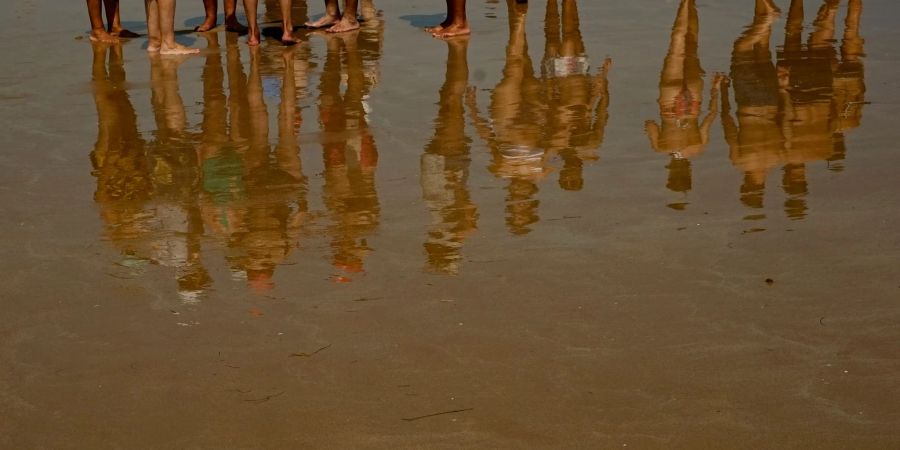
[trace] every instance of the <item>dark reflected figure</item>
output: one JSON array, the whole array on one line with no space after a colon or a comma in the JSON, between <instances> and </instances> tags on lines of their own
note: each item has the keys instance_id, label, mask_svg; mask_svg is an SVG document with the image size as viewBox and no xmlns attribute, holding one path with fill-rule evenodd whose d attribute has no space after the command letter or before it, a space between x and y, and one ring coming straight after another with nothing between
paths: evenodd
<instances>
[{"instance_id":1,"label":"dark reflected figure","mask_svg":"<svg viewBox=\"0 0 900 450\"><path fill-rule=\"evenodd\" d=\"M596 151L602 142L608 115L607 110L609 102L607 79L610 60L606 60L597 75L590 75L590 66L579 29L577 5L576 0L562 0L562 16L555 0L548 3L545 30L546 43L540 79L536 76L529 53L525 31L526 3L508 0L510 33L502 79L491 94L490 121L478 117L474 94L469 96L471 109L479 134L491 148L492 160L489 170L498 177L509 179L506 201L506 222L511 234L524 234L531 231L531 226L539 220L537 195L539 182L555 168L551 164L556 157L562 159L563 164L558 185L567 190L579 190L583 187L582 167L584 162L597 159Z\"/></svg>"},{"instance_id":2,"label":"dark reflected figure","mask_svg":"<svg viewBox=\"0 0 900 450\"><path fill-rule=\"evenodd\" d=\"M429 269L439 273L454 274L459 273L461 257L460 253L465 239L477 229L478 210L471 198L467 184L469 174L471 141L465 134L464 100L468 87L468 70L467 59L468 37L447 40L448 50L446 74L440 93L438 117L435 121L435 134L427 145L421 159L421 182L424 200L432 217L424 247L427 254Z\"/></svg>"},{"instance_id":3,"label":"dark reflected figure","mask_svg":"<svg viewBox=\"0 0 900 450\"><path fill-rule=\"evenodd\" d=\"M730 105L727 91L729 84L726 79L724 86L722 117L725 138L730 148L730 157L733 164L744 172L744 181L740 189L742 203L752 209L762 209L766 177L771 169L780 163L784 155L784 139L779 121L781 96L778 79L770 48L771 24L778 18L779 10L770 0L757 0L753 22L735 42L732 56L731 79L734 88L737 107L737 124L730 114ZM760 219L766 217L762 214L748 215L745 219Z\"/></svg>"},{"instance_id":4,"label":"dark reflected figure","mask_svg":"<svg viewBox=\"0 0 900 450\"><path fill-rule=\"evenodd\" d=\"M131 244L142 236L144 209L152 194L151 170L146 143L138 131L136 114L125 86L125 76L121 46L94 44L93 49L92 80L93 93L98 115L98 138L90 155L97 186L94 196L104 222L106 237L126 255L137 258L145 258L136 255L139 251ZM149 254L145 249L139 250L143 255Z\"/></svg>"},{"instance_id":5,"label":"dark reflected figure","mask_svg":"<svg viewBox=\"0 0 900 450\"><path fill-rule=\"evenodd\" d=\"M240 264L245 270L251 285L257 288L265 288L271 281L276 266L285 260L298 241L307 209L306 201L307 183L302 173L295 123L298 113L294 80L294 58L291 49L284 50L284 67L278 116L278 139L274 149L269 143L269 123L259 65L260 49L251 47L250 69L247 86L248 114L250 121L250 134L245 151L244 170L247 187L247 205L245 214L245 228L233 243L243 251Z\"/></svg>"},{"instance_id":6,"label":"dark reflected figure","mask_svg":"<svg viewBox=\"0 0 900 450\"><path fill-rule=\"evenodd\" d=\"M545 23L546 44L542 64L542 79L544 94L548 104L548 126L543 138L548 153L559 155L563 162L559 177L559 184L562 189L576 191L583 188L583 166L585 161L594 161L599 159L597 152L604 139L605 127L608 120L609 93L607 77L612 61L606 57L597 76L590 76L590 67L581 33L576 0L562 0L562 18L555 0L547 4Z\"/></svg>"},{"instance_id":7,"label":"dark reflected figure","mask_svg":"<svg viewBox=\"0 0 900 450\"><path fill-rule=\"evenodd\" d=\"M714 77L708 114L701 120L701 108L704 86L703 73L697 53L699 34L699 21L694 0L681 0L673 27L670 44L661 74L659 88L660 124L649 120L645 122L645 129L653 150L670 155L670 161L667 167L669 174L667 186L672 191L686 193L692 188L692 179L690 159L698 156L704 151L709 139L709 131L718 112L718 99L719 85L724 77L718 73ZM670 208L681 210L687 206L687 202L669 203Z\"/></svg>"},{"instance_id":8,"label":"dark reflected figure","mask_svg":"<svg viewBox=\"0 0 900 450\"><path fill-rule=\"evenodd\" d=\"M506 221L508 229L514 234L524 234L531 231L530 226L539 220L538 208L540 201L534 197L538 190L537 183L552 170L548 162L549 157L541 146L542 135L547 126L547 106L544 101L541 83L536 76L528 50L525 25L527 12L527 4L518 4L512 0L508 0L509 36L502 79L492 92L489 112L493 127L489 127L487 121L480 121L479 132L490 147L492 158L489 170L497 176L508 180L506 202Z\"/></svg>"},{"instance_id":9,"label":"dark reflected figure","mask_svg":"<svg viewBox=\"0 0 900 450\"><path fill-rule=\"evenodd\" d=\"M202 232L202 223L194 196L197 179L196 161L187 130L184 108L178 89L177 70L183 59L151 55L151 101L157 125L153 140L146 142L137 131L136 116L124 85L125 79L120 47L95 46L94 51L93 80L99 127L98 140L91 157L97 182L95 198L106 226L106 236L127 256L123 266L132 268L148 263L173 268L177 279L179 294L184 302L198 301L211 280L201 262L199 236ZM110 52L108 71L104 60L108 48Z\"/></svg>"},{"instance_id":10,"label":"dark reflected figure","mask_svg":"<svg viewBox=\"0 0 900 450\"><path fill-rule=\"evenodd\" d=\"M239 262L238 238L246 229L247 186L245 176L245 163L246 143L250 135L247 84L235 37L227 34L224 70L221 58L222 52L217 34L206 35L209 51L202 73L204 106L201 124L202 139L197 148L201 178L199 198L206 232L214 237L225 241L229 249L228 257L234 277L249 278L246 272ZM223 87L226 71L228 82L228 96Z\"/></svg>"},{"instance_id":11,"label":"dark reflected figure","mask_svg":"<svg viewBox=\"0 0 900 450\"><path fill-rule=\"evenodd\" d=\"M829 170L838 172L843 170L842 162L845 157L846 151L844 140L844 133L859 126L862 118L862 109L865 102L865 88L864 68L862 60L864 53L864 40L859 34L860 19L862 12L862 0L849 0L843 35L840 47L840 58L834 71L833 87L834 91L833 101L835 116L833 124L833 129L835 141L834 150L829 159Z\"/></svg>"},{"instance_id":12,"label":"dark reflected figure","mask_svg":"<svg viewBox=\"0 0 900 450\"><path fill-rule=\"evenodd\" d=\"M98 136L94 149L91 153L91 159L97 181L95 199L102 207L108 205L139 208L150 196L151 188L149 174L150 170L146 154L146 144L137 129L137 117L125 85L125 75L121 45L93 44L92 80L93 93L98 115ZM110 60L107 65L107 54Z\"/></svg>"},{"instance_id":13,"label":"dark reflected figure","mask_svg":"<svg viewBox=\"0 0 900 450\"><path fill-rule=\"evenodd\" d=\"M740 201L750 208L761 209L766 178L771 169L783 165L782 188L787 196L784 207L787 217L797 220L805 217L807 209L805 198L808 191L806 176L806 163L819 160L829 161L829 170L840 171L846 153L843 132L858 126L861 118L865 89L862 61L863 41L859 36L859 20L862 8L862 0L850 0L839 60L834 46L835 24L839 0L828 0L823 3L813 23L814 29L807 42L803 42L804 2L797 0L791 3L787 20L785 45L778 55L777 66L772 63L769 48L770 25L779 11L768 1L758 1L753 25L735 42L732 69L732 76L737 106L737 125L731 117L727 95L723 96L723 123L726 139L730 146L732 163L745 172ZM746 219L759 219L766 216L752 213Z\"/></svg>"},{"instance_id":14,"label":"dark reflected figure","mask_svg":"<svg viewBox=\"0 0 900 450\"><path fill-rule=\"evenodd\" d=\"M179 283L179 291L183 298L197 300L211 281L200 259L200 237L203 233L202 222L196 198L196 191L199 180L196 155L193 142L197 138L187 130L187 119L183 101L179 91L178 68L189 56L165 56L150 54L151 104L156 122L155 139L150 142L149 155L152 165L153 197L153 214L156 220L154 258L160 264L175 268Z\"/></svg>"},{"instance_id":15,"label":"dark reflected figure","mask_svg":"<svg viewBox=\"0 0 900 450\"><path fill-rule=\"evenodd\" d=\"M375 175L378 159L378 153L373 135L369 129L367 96L377 82L383 30L381 22L374 17L362 25L361 29L339 34L322 34L327 43L327 53L320 78L318 106L324 164L323 199L331 220L327 230L333 255L332 264L339 272L333 279L337 281L350 281L348 275L364 272L364 259L371 250L367 239L378 229L380 208L375 185Z\"/></svg>"},{"instance_id":16,"label":"dark reflected figure","mask_svg":"<svg viewBox=\"0 0 900 450\"><path fill-rule=\"evenodd\" d=\"M787 100L784 110L782 128L786 139L783 181L782 185L787 197L784 208L788 218L799 219L805 217L807 208L805 200L807 185L805 174L807 162L819 160L838 161L844 158L843 132L846 125L857 126L863 104L864 88L861 59L863 45L858 33L862 2L850 1L840 62L834 46L835 24L839 0L826 0L820 8L814 21L814 29L805 45L802 37L804 16L803 1L793 0L788 13L784 48L778 55L778 72Z\"/></svg>"}]
</instances>

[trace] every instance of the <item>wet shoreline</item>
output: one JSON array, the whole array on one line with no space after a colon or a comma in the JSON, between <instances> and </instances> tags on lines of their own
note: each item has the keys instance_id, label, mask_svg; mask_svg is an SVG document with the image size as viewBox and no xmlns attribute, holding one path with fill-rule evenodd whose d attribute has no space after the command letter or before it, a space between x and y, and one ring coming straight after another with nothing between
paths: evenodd
<instances>
[{"instance_id":1,"label":"wet shoreline","mask_svg":"<svg viewBox=\"0 0 900 450\"><path fill-rule=\"evenodd\" d=\"M140 37L119 47L92 46L83 38L83 4L66 5L47 34L3 48L13 61L0 80L0 111L11 139L2 157L0 265L9 278L0 293L5 312L0 322L0 447L470 447L753 447L882 448L900 443L896 402L898 255L894 127L888 122L897 110L896 36L887 19L897 9L887 1L804 2L804 16L793 29L788 1L771 21L740 1L709 5L675 2L602 5L579 1L575 23L570 9L549 10L543 2L510 12L503 2L470 4L474 36L466 41L433 41L414 27L444 6L383 0L361 31L345 38L310 35L292 49L270 40L252 53L240 37L222 32L178 35L205 51L185 60L147 57ZM1 7L5 34L21 31L52 5L17 0ZM180 1L178 21L189 27L201 6ZM139 5L123 5L127 27L142 17ZM297 23L322 5L297 9ZM863 6L855 35L852 5ZM659 139L647 138L653 121Z\"/></svg>"}]
</instances>

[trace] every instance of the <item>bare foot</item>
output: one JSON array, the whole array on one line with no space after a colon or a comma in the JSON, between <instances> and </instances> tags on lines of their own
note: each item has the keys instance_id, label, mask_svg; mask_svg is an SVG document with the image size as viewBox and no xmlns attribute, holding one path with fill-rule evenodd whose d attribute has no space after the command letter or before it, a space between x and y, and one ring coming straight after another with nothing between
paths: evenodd
<instances>
[{"instance_id":1,"label":"bare foot","mask_svg":"<svg viewBox=\"0 0 900 450\"><path fill-rule=\"evenodd\" d=\"M355 17L350 18L350 17L345 15L338 23L327 29L327 32L332 33L339 33L351 31L359 29L360 25L358 21Z\"/></svg>"},{"instance_id":2,"label":"bare foot","mask_svg":"<svg viewBox=\"0 0 900 450\"><path fill-rule=\"evenodd\" d=\"M90 35L90 40L95 42L114 43L119 42L118 37L109 33L101 28L102 29L92 29Z\"/></svg>"},{"instance_id":3,"label":"bare foot","mask_svg":"<svg viewBox=\"0 0 900 450\"><path fill-rule=\"evenodd\" d=\"M155 41L151 39L151 40L148 41L147 52L150 53L157 53L159 52L161 47L161 43L159 41Z\"/></svg>"},{"instance_id":4,"label":"bare foot","mask_svg":"<svg viewBox=\"0 0 900 450\"><path fill-rule=\"evenodd\" d=\"M282 36L281 41L284 45L294 45L298 43L300 41L295 37L293 35L293 34L292 30L289 30L285 29Z\"/></svg>"},{"instance_id":5,"label":"bare foot","mask_svg":"<svg viewBox=\"0 0 900 450\"><path fill-rule=\"evenodd\" d=\"M317 20L313 21L307 21L304 25L309 28L321 28L334 26L336 24L341 20L341 16L331 15L327 15L327 14Z\"/></svg>"},{"instance_id":6,"label":"bare foot","mask_svg":"<svg viewBox=\"0 0 900 450\"><path fill-rule=\"evenodd\" d=\"M256 29L249 29L248 33L247 44L252 47L257 47L260 43L260 32L258 28Z\"/></svg>"},{"instance_id":7,"label":"bare foot","mask_svg":"<svg viewBox=\"0 0 900 450\"><path fill-rule=\"evenodd\" d=\"M117 36L121 38L134 38L142 36L139 34L123 28L116 30L110 30L110 34Z\"/></svg>"},{"instance_id":8,"label":"bare foot","mask_svg":"<svg viewBox=\"0 0 900 450\"><path fill-rule=\"evenodd\" d=\"M432 33L432 36L443 39L449 38L457 36L464 36L470 34L470 30L467 24L454 24L444 27L440 30Z\"/></svg>"},{"instance_id":9,"label":"bare foot","mask_svg":"<svg viewBox=\"0 0 900 450\"><path fill-rule=\"evenodd\" d=\"M433 26L425 27L424 30L425 31L433 34L441 32L444 28L448 27L453 23L448 19L443 22L437 25Z\"/></svg>"},{"instance_id":10,"label":"bare foot","mask_svg":"<svg viewBox=\"0 0 900 450\"><path fill-rule=\"evenodd\" d=\"M216 22L216 17L206 18L202 24L194 28L194 32L207 32L211 30L216 27L217 23Z\"/></svg>"},{"instance_id":11,"label":"bare foot","mask_svg":"<svg viewBox=\"0 0 900 450\"><path fill-rule=\"evenodd\" d=\"M181 55L196 54L200 52L200 49L187 47L176 43L172 45L168 45L164 43L159 47L159 53L162 55Z\"/></svg>"},{"instance_id":12,"label":"bare foot","mask_svg":"<svg viewBox=\"0 0 900 450\"><path fill-rule=\"evenodd\" d=\"M236 18L229 18L231 19L226 18L225 24L225 28L227 32L231 32L238 33L239 35L243 35L248 34L249 28L238 22Z\"/></svg>"}]
</instances>

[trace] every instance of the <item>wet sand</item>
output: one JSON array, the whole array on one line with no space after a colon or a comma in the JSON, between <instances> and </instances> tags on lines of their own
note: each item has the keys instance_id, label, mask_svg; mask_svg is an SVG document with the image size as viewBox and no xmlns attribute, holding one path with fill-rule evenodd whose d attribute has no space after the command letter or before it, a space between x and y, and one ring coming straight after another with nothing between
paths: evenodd
<instances>
[{"instance_id":1,"label":"wet sand","mask_svg":"<svg viewBox=\"0 0 900 450\"><path fill-rule=\"evenodd\" d=\"M509 10L504 2L470 2L473 38L443 42L418 29L439 19L443 2L377 1L360 31L340 38L302 32L302 43L287 48L269 37L255 52L233 33L179 34L178 41L204 49L190 58L147 57L143 37L113 47L89 44L84 3L14 0L0 4L0 117L6 125L0 182L0 269L7 279L0 287L0 447L5 448L895 448L900 446L900 308L900 246L896 142L900 95L893 1L777 2L781 15L755 14L752 2L585 2L536 2ZM180 1L176 25L181 30L200 24L201 4ZM122 2L124 26L143 33L141 5ZM295 24L322 12L320 3L295 9ZM260 18L278 21L260 2Z\"/></svg>"}]
</instances>

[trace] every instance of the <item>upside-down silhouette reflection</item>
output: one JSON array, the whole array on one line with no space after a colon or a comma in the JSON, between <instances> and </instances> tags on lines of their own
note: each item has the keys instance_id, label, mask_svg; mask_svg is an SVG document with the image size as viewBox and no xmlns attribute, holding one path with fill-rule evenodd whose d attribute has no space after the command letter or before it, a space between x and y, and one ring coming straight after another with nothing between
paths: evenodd
<instances>
[{"instance_id":1,"label":"upside-down silhouette reflection","mask_svg":"<svg viewBox=\"0 0 900 450\"><path fill-rule=\"evenodd\" d=\"M446 40L448 49L445 80L441 88L438 115L435 121L435 134L427 145L421 159L421 182L424 202L432 217L424 247L427 254L429 269L440 273L457 274L460 268L460 252L465 238L476 230L478 215L477 208L470 196L468 185L470 158L470 140L465 134L464 99L468 86L468 65L467 61L468 37Z\"/></svg>"},{"instance_id":2,"label":"upside-down silhouette reflection","mask_svg":"<svg viewBox=\"0 0 900 450\"><path fill-rule=\"evenodd\" d=\"M731 76L737 108L736 121L732 118L728 95L723 95L722 121L733 164L744 172L744 181L740 189L742 203L753 210L763 208L765 184L769 171L779 165L783 166L782 187L786 196L784 206L785 214L792 219L802 219L807 213L806 197L807 193L806 163L818 160L828 161L830 170L840 171L845 154L844 132L859 126L865 91L862 62L863 42L859 35L859 23L862 7L862 0L851 0L848 5L839 61L833 45L839 0L828 0L823 3L813 23L814 29L807 42L803 42L803 1L791 1L787 22L784 47L778 54L777 65L773 63L769 46L771 26L779 11L769 0L757 0L753 24L735 41ZM764 214L750 214L746 219L762 219Z\"/></svg>"},{"instance_id":3,"label":"upside-down silhouette reflection","mask_svg":"<svg viewBox=\"0 0 900 450\"><path fill-rule=\"evenodd\" d=\"M506 221L509 231L515 235L531 232L531 226L539 220L538 183L554 169L554 159L562 159L559 181L561 189L577 191L583 187L583 162L598 159L597 151L602 143L608 116L609 94L607 76L612 60L606 59L596 75L592 75L580 30L576 0L561 0L561 15L556 0L548 2L545 20L545 48L540 79L536 75L528 50L525 27L528 4L508 0L509 34L503 77L492 93L488 120L478 115L474 95L469 95L470 107L479 134L491 149L492 161L488 169L498 177L508 179L506 203Z\"/></svg>"},{"instance_id":4,"label":"upside-down silhouette reflection","mask_svg":"<svg viewBox=\"0 0 900 450\"><path fill-rule=\"evenodd\" d=\"M321 34L326 41L327 51L320 80L318 104L324 165L323 201L329 213L330 223L328 230L332 252L332 264L339 272L333 278L338 281L350 280L349 275L363 272L365 256L371 251L367 238L377 230L379 223L380 207L375 184L375 175L378 159L378 153L374 137L368 126L369 114L368 95L377 82L383 35L383 25L372 8L363 7L363 11L373 12L361 29L341 34Z\"/></svg>"},{"instance_id":5,"label":"upside-down silhouette reflection","mask_svg":"<svg viewBox=\"0 0 900 450\"><path fill-rule=\"evenodd\" d=\"M645 129L653 150L670 155L667 187L672 191L686 193L692 189L693 182L690 159L699 156L704 150L709 141L709 132L718 111L718 91L723 76L716 74L712 83L711 98L706 116L701 119L701 109L704 88L703 73L697 51L699 35L699 21L694 0L681 0L673 27L669 47L660 76L659 93L660 123L651 120L645 121ZM684 209L687 205L686 200L668 204L672 209Z\"/></svg>"}]
</instances>

